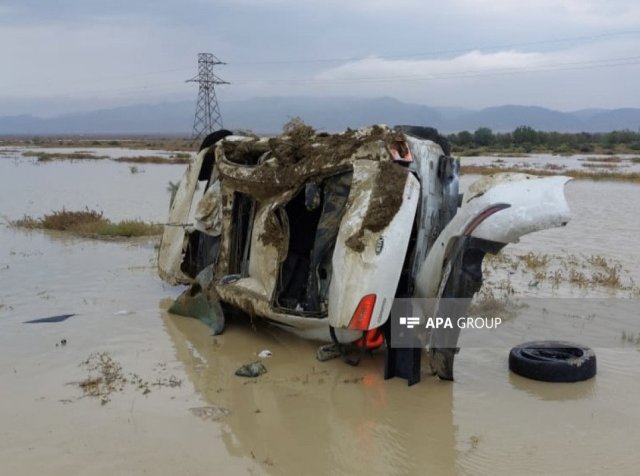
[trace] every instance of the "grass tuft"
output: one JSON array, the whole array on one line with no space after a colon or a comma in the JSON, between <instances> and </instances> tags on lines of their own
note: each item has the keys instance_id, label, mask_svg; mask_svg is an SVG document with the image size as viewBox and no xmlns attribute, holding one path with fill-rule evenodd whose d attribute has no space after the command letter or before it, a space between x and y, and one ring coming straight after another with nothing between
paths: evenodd
<instances>
[{"instance_id":1,"label":"grass tuft","mask_svg":"<svg viewBox=\"0 0 640 476\"><path fill-rule=\"evenodd\" d=\"M108 156L100 156L87 152L59 153L52 153L37 151L26 151L21 154L25 157L36 157L38 162L46 162L56 160L99 160L108 159Z\"/></svg>"},{"instance_id":2,"label":"grass tuft","mask_svg":"<svg viewBox=\"0 0 640 476\"><path fill-rule=\"evenodd\" d=\"M549 263L551 258L547 254L543 254L539 255L532 252L530 252L525 255L521 255L520 257L525 264L527 268L535 270L536 269L546 267Z\"/></svg>"},{"instance_id":3,"label":"grass tuft","mask_svg":"<svg viewBox=\"0 0 640 476\"><path fill-rule=\"evenodd\" d=\"M594 156L596 157L588 157L584 159L584 161L589 162L596 162L615 163L619 163L623 161L624 160L617 156L608 156L604 157L598 156Z\"/></svg>"},{"instance_id":4,"label":"grass tuft","mask_svg":"<svg viewBox=\"0 0 640 476\"><path fill-rule=\"evenodd\" d=\"M171 155L171 157L155 156L152 155L146 156L122 157L114 158L104 155L97 155L87 152L53 153L29 150L22 153L23 157L35 157L38 162L92 160L111 160L122 163L141 164L189 164L191 161L191 154L185 153L176 153Z\"/></svg>"},{"instance_id":5,"label":"grass tuft","mask_svg":"<svg viewBox=\"0 0 640 476\"><path fill-rule=\"evenodd\" d=\"M80 211L71 211L64 209L44 216L40 219L27 216L11 223L15 226L30 229L41 229L62 231L85 235L112 237L135 237L155 235L162 233L162 225L149 224L139 220L125 220L117 222L113 222L103 216L102 212L87 209Z\"/></svg>"}]
</instances>

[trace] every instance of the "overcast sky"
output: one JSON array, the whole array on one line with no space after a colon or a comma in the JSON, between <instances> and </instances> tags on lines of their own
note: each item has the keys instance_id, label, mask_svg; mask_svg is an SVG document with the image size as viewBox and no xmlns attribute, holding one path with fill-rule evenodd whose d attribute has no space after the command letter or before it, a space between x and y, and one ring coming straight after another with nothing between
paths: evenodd
<instances>
[{"instance_id":1,"label":"overcast sky","mask_svg":"<svg viewBox=\"0 0 640 476\"><path fill-rule=\"evenodd\" d=\"M45 115L132 104L195 99L198 86L184 81L196 74L197 52L211 52L228 64L217 68L217 75L233 83L217 88L220 102L262 96L388 96L426 105L477 108L507 104L536 105L562 110L593 108L640 107L640 0L453 0L443 1L417 0L181 0L0 0L0 115L27 113Z\"/></svg>"}]
</instances>

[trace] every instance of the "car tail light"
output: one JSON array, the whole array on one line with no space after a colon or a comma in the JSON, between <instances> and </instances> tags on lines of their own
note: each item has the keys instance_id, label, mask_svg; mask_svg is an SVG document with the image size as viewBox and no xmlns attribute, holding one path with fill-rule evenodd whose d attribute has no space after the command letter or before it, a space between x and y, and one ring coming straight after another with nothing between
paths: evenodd
<instances>
[{"instance_id":1,"label":"car tail light","mask_svg":"<svg viewBox=\"0 0 640 476\"><path fill-rule=\"evenodd\" d=\"M376 294L370 294L363 297L359 303L353 315L348 327L354 330L368 330L369 325L376 301Z\"/></svg>"}]
</instances>

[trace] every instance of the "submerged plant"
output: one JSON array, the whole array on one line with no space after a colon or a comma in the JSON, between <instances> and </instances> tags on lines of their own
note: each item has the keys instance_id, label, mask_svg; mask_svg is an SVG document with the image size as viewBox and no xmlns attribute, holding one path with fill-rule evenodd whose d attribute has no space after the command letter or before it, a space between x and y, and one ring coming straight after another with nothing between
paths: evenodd
<instances>
[{"instance_id":1,"label":"submerged plant","mask_svg":"<svg viewBox=\"0 0 640 476\"><path fill-rule=\"evenodd\" d=\"M546 267L549 263L551 258L546 254L535 254L532 252L530 252L525 255L521 255L520 257L525 264L527 268L532 269L536 269Z\"/></svg>"}]
</instances>

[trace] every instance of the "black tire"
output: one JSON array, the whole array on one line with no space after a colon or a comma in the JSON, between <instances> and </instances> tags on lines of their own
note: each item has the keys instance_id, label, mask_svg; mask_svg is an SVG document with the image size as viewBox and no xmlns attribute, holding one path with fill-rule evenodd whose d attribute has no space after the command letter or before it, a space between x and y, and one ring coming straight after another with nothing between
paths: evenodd
<instances>
[{"instance_id":1,"label":"black tire","mask_svg":"<svg viewBox=\"0 0 640 476\"><path fill-rule=\"evenodd\" d=\"M575 382L589 379L596 375L596 355L590 348L565 341L535 341L521 344L511 349L509 357L509 367L512 372L527 378L550 382Z\"/></svg>"}]
</instances>

